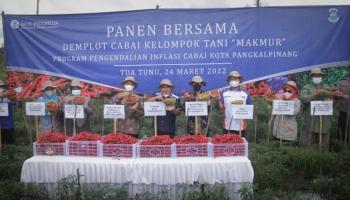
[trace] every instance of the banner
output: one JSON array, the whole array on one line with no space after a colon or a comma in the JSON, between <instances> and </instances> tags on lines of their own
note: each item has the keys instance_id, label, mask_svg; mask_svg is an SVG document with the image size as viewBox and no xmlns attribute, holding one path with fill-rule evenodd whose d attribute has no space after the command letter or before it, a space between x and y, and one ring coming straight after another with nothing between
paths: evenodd
<instances>
[{"instance_id":1,"label":"banner","mask_svg":"<svg viewBox=\"0 0 350 200\"><path fill-rule=\"evenodd\" d=\"M5 41L6 65L8 70L49 75L79 80L89 83L116 88L121 87L122 80L127 76L134 76L138 82L137 92L150 94L158 91L159 82L166 77L175 84L175 94L191 89L188 83L194 75L201 75L207 82L206 90L213 90L227 86L226 78L231 70L238 70L247 82L265 79L276 76L309 70L314 67L324 67L343 66L350 63L350 6L323 6L321 7L294 7L223 9L163 9L87 14L55 15L5 15L3 20Z\"/></svg>"}]
</instances>

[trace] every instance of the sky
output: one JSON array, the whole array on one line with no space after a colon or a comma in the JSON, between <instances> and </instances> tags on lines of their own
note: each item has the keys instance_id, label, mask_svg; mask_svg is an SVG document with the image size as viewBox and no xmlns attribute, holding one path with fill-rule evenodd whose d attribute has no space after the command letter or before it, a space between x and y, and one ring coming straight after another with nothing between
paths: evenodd
<instances>
[{"instance_id":1,"label":"sky","mask_svg":"<svg viewBox=\"0 0 350 200\"><path fill-rule=\"evenodd\" d=\"M257 7L257 0L0 0L0 11L2 11L6 14L36 14L37 8L37 1L39 1L39 14L60 14L83 13L110 12L113 11L138 10L143 9L153 9L158 5L160 9L165 8L226 8L249 7ZM330 5L350 5L350 0L260 0L260 6L264 7L267 6L285 6ZM0 46L3 46L3 41L2 20L0 17Z\"/></svg>"}]
</instances>

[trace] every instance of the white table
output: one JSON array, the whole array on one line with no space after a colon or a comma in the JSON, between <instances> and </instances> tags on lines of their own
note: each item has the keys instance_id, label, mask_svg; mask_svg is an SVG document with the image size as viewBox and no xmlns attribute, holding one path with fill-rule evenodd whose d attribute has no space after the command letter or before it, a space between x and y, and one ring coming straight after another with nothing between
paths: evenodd
<instances>
[{"instance_id":1,"label":"white table","mask_svg":"<svg viewBox=\"0 0 350 200\"><path fill-rule=\"evenodd\" d=\"M211 184L222 183L231 187L228 191L235 194L229 194L236 196L238 191L243 185L252 184L254 175L253 169L250 160L246 157L220 157L216 158L204 157L168 158L151 158L121 159L101 157L58 156L33 156L24 162L21 175L21 181L25 183L50 184L56 184L57 181L70 175L76 175L77 168L82 175L80 183L91 184L129 184L129 194L133 195L139 192L148 191L152 193L156 193L163 188L171 189L171 198L175 199L178 193L177 189L172 187L178 185L191 185L194 183L204 183ZM159 187L157 190L153 187Z\"/></svg>"}]
</instances>

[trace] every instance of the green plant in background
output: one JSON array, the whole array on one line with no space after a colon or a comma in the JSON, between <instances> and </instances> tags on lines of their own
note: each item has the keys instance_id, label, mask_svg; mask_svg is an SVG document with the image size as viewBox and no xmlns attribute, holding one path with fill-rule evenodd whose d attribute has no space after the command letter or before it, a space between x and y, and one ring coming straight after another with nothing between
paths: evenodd
<instances>
[{"instance_id":1,"label":"green plant in background","mask_svg":"<svg viewBox=\"0 0 350 200\"><path fill-rule=\"evenodd\" d=\"M183 193L181 199L184 200L202 200L206 199L215 200L224 200L229 199L226 189L224 185L218 184L213 186L206 184L194 184L190 190Z\"/></svg>"}]
</instances>

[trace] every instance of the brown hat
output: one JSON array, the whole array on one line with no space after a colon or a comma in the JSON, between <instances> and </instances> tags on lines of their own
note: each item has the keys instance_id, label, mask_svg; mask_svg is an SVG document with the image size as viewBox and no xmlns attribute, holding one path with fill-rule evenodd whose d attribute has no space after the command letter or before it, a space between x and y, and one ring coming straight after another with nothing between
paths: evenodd
<instances>
[{"instance_id":1,"label":"brown hat","mask_svg":"<svg viewBox=\"0 0 350 200\"><path fill-rule=\"evenodd\" d=\"M43 91L47 89L48 88L54 88L55 90L56 86L53 85L52 81L46 81L44 84L43 88L41 90Z\"/></svg>"},{"instance_id":2,"label":"brown hat","mask_svg":"<svg viewBox=\"0 0 350 200\"><path fill-rule=\"evenodd\" d=\"M201 83L204 87L206 84L206 83L202 77L198 75L196 75L196 77L195 75L189 83L189 85L192 85L194 83Z\"/></svg>"},{"instance_id":3,"label":"brown hat","mask_svg":"<svg viewBox=\"0 0 350 200\"><path fill-rule=\"evenodd\" d=\"M128 81L132 82L136 87L137 85L137 83L134 77L132 76L128 76L122 81L122 85L123 84Z\"/></svg>"}]
</instances>

